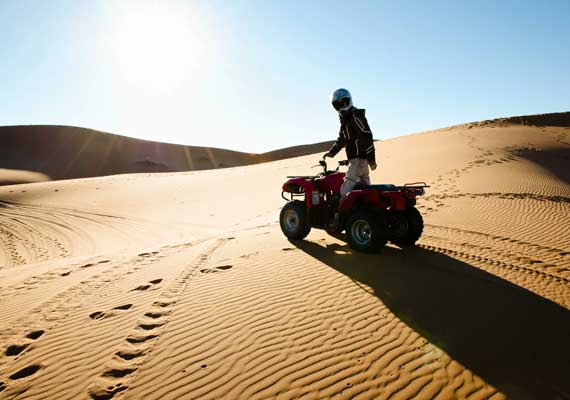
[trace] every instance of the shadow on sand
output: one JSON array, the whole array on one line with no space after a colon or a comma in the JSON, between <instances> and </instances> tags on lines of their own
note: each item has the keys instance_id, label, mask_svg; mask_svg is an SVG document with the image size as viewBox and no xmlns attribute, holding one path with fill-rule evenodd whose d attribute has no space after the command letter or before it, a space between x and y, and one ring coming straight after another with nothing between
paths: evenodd
<instances>
[{"instance_id":1,"label":"shadow on sand","mask_svg":"<svg viewBox=\"0 0 570 400\"><path fill-rule=\"evenodd\" d=\"M497 277L448 256L419 248L400 250L389 246L378 255L355 254L346 246L331 244L325 247L308 241L291 242L304 252L355 281L370 286L378 298L402 321L502 392L515 399L570 399L570 312L561 306ZM334 250L344 250L346 254L337 254Z\"/></svg>"},{"instance_id":2,"label":"shadow on sand","mask_svg":"<svg viewBox=\"0 0 570 400\"><path fill-rule=\"evenodd\" d=\"M517 149L511 152L515 155L528 160L547 170L563 182L570 185L570 168L567 167L570 165L570 143L566 143L568 145L559 147L543 149L539 151L532 149Z\"/></svg>"}]
</instances>

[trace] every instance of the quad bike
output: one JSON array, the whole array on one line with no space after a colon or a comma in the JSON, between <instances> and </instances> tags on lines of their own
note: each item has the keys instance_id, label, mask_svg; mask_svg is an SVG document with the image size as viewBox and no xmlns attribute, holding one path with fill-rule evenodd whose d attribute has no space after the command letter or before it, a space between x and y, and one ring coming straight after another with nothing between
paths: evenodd
<instances>
[{"instance_id":1,"label":"quad bike","mask_svg":"<svg viewBox=\"0 0 570 400\"><path fill-rule=\"evenodd\" d=\"M341 161L335 170L327 170L327 162L321 159L319 163L323 171L314 176L289 176L282 188L282 196L287 202L280 212L280 225L283 232L289 239L304 239L312 228L323 229L335 237L342 237L343 231L350 246L358 251L367 252L375 252L385 246L388 241L401 247L412 246L421 236L423 229L423 218L415 206L417 196L425 195L425 188L430 187L423 182L419 182L397 186L390 184L366 185L362 182L358 182L354 189L341 199L340 189L346 174L339 171L339 167L348 165L349 161Z\"/></svg>"}]
</instances>

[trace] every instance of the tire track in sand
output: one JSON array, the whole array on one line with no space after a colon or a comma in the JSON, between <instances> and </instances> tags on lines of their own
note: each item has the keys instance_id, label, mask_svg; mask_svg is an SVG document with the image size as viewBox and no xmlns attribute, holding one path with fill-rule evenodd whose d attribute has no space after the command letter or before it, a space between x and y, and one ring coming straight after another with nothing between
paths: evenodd
<instances>
[{"instance_id":1,"label":"tire track in sand","mask_svg":"<svg viewBox=\"0 0 570 400\"><path fill-rule=\"evenodd\" d=\"M0 345L6 355L11 352L15 353L9 356L0 358L0 377L10 375L9 371L13 362L28 353L29 335L34 336L34 332L40 332L39 336L54 329L66 320L70 314L87 303L92 296L111 283L115 284L134 272L164 256L157 252L141 253L133 258L107 264L107 259L100 262L109 266L105 270L97 271L66 290L54 296L45 302L31 309L0 332ZM83 268L94 266L89 263L78 267ZM132 263L132 268L123 267ZM40 368L38 368L33 371L34 375ZM30 366L24 368L27 372ZM17 380L10 378L10 380L17 382ZM9 388L8 383L4 386Z\"/></svg>"},{"instance_id":2,"label":"tire track in sand","mask_svg":"<svg viewBox=\"0 0 570 400\"><path fill-rule=\"evenodd\" d=\"M95 212L45 205L38 205L16 202L0 201L0 269L15 267L21 265L63 258L83 252L91 252L97 247L93 232L97 233L96 237L115 237L127 242L133 241L127 226L122 230L123 223L128 222L132 226L133 221L114 215L103 214Z\"/></svg>"},{"instance_id":3,"label":"tire track in sand","mask_svg":"<svg viewBox=\"0 0 570 400\"><path fill-rule=\"evenodd\" d=\"M423 248L450 255L502 278L570 309L570 252L557 248L491 234L439 225L425 224L427 229L417 245Z\"/></svg>"},{"instance_id":4,"label":"tire track in sand","mask_svg":"<svg viewBox=\"0 0 570 400\"><path fill-rule=\"evenodd\" d=\"M26 294L26 292L36 289L44 285L60 279L64 277L73 276L79 272L83 272L85 269L94 267L96 269L104 264L108 263L111 261L100 256L96 256L79 263L68 264L62 267L50 269L51 270L41 273L37 273L31 276L24 278L17 282L2 287L0 293L0 304L8 300L12 300L18 296Z\"/></svg>"},{"instance_id":5,"label":"tire track in sand","mask_svg":"<svg viewBox=\"0 0 570 400\"><path fill-rule=\"evenodd\" d=\"M15 354L11 357L0 357L5 364L0 373L0 381L4 382L4 390L6 395L17 397L25 392L28 398L42 399L49 393L55 394L57 398L76 399L82 391L86 395L87 385L100 368L92 369L94 365L102 366L107 356L101 357L97 347L106 342L113 341L117 344L123 337L124 326L118 333L103 330L93 329L93 322L104 324L108 320L113 324L131 324L137 313L137 305L144 301L145 293L153 295L156 290L160 290L162 280L156 276L160 269L173 256L177 256L205 241L162 246L158 251L148 251L132 257L127 256L105 270L82 278L80 283L63 292L64 296L60 296L34 311L43 312L38 316L32 309L32 315L27 315L18 321L19 331L17 326L10 330L12 334L6 338L5 350ZM46 333L38 343L32 343L23 337L29 329L36 329ZM38 364L39 369L24 379L12 379L13 373ZM147 282L153 287L144 291L139 279L155 274L154 278ZM67 382L54 386L52 382L58 382L56 377L66 375ZM97 311L88 305L99 304L101 308ZM68 297L74 293L78 294L78 298ZM83 289L79 293L75 292L76 287ZM86 308L91 308L90 313L84 313ZM111 355L109 350L105 354Z\"/></svg>"},{"instance_id":6,"label":"tire track in sand","mask_svg":"<svg viewBox=\"0 0 570 400\"><path fill-rule=\"evenodd\" d=\"M89 390L90 399L101 400L118 398L128 390L130 381L135 377L136 373L160 337L161 333L168 321L173 308L186 288L190 280L197 275L212 255L230 239L218 239L192 263L183 270L172 284L161 292L159 297L145 313L143 317L127 336L123 344L117 350L113 358Z\"/></svg>"}]
</instances>

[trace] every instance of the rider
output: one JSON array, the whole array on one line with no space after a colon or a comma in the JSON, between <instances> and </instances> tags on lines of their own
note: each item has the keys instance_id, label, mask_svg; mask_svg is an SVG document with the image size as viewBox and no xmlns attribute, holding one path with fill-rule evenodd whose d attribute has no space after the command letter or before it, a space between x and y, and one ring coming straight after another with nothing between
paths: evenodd
<instances>
[{"instance_id":1,"label":"rider","mask_svg":"<svg viewBox=\"0 0 570 400\"><path fill-rule=\"evenodd\" d=\"M324 154L323 158L329 157L333 157L345 146L347 157L350 161L347 173L341 188L341 196L344 196L353 190L359 179L368 185L370 184L369 169L375 170L377 166L375 159L375 151L372 134L371 130L365 117L365 110L354 107L352 103L352 98L350 92L342 88L335 90L332 97L332 105L339 114L340 126L339 137L328 152Z\"/></svg>"}]
</instances>

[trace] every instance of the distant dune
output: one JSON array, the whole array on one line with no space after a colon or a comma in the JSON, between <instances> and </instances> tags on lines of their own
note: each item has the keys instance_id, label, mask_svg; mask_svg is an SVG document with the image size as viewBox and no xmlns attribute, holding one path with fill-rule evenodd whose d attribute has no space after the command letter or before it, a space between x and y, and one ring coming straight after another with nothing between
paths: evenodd
<instances>
[{"instance_id":1,"label":"distant dune","mask_svg":"<svg viewBox=\"0 0 570 400\"><path fill-rule=\"evenodd\" d=\"M261 154L253 154L216 148L180 145L142 140L78 127L34 125L30 126L12 126L0 127L0 168L6 169L0 178L0 184L33 182L38 180L38 176L17 172L10 174L9 170L25 170L40 173L46 179L58 180L102 176L129 173L156 172L173 172L203 170L247 165L305 155L313 152L324 151L330 147L331 142L326 142L283 149Z\"/></svg>"}]
</instances>

